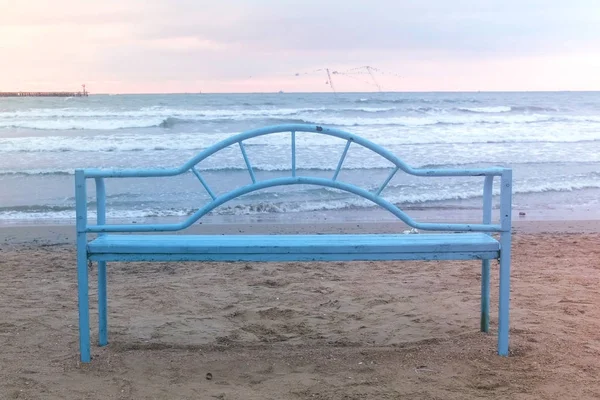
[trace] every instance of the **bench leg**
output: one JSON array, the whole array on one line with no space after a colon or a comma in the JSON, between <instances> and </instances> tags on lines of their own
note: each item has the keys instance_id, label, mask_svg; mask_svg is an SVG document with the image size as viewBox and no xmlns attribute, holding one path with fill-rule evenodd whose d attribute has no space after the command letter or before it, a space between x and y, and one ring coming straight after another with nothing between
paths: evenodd
<instances>
[{"instance_id":1,"label":"bench leg","mask_svg":"<svg viewBox=\"0 0 600 400\"><path fill-rule=\"evenodd\" d=\"M506 233L503 232L501 238L500 274L499 289L499 309L498 332L498 354L502 356L508 356L509 348L509 320L510 286L511 247L511 237L510 232Z\"/></svg>"},{"instance_id":2,"label":"bench leg","mask_svg":"<svg viewBox=\"0 0 600 400\"><path fill-rule=\"evenodd\" d=\"M106 346L108 343L107 318L107 280L106 261L98 261L98 305L99 327L99 346Z\"/></svg>"},{"instance_id":3,"label":"bench leg","mask_svg":"<svg viewBox=\"0 0 600 400\"><path fill-rule=\"evenodd\" d=\"M489 324L490 316L489 312L490 298L490 259L486 260L482 260L481 290L481 315L480 326L481 332L489 332Z\"/></svg>"},{"instance_id":4,"label":"bench leg","mask_svg":"<svg viewBox=\"0 0 600 400\"><path fill-rule=\"evenodd\" d=\"M89 308L88 281L88 277L86 243L86 238L85 233L78 232L77 236L77 265L78 287L78 300L79 322L80 361L87 363L91 361L90 350Z\"/></svg>"}]
</instances>

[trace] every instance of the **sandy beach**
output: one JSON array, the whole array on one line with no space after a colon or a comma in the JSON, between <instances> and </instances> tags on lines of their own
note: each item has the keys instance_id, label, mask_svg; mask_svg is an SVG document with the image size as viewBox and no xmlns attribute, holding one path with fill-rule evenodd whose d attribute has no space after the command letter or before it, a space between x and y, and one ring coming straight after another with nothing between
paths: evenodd
<instances>
[{"instance_id":1,"label":"sandy beach","mask_svg":"<svg viewBox=\"0 0 600 400\"><path fill-rule=\"evenodd\" d=\"M76 276L72 226L28 226L0 227L0 399L477 399L583 399L599 397L600 315L599 307L600 221L515 221L511 307L510 358L496 356L497 302L497 273L492 274L492 317L490 334L479 333L480 263L471 262L192 263L109 263L109 346L97 347L95 265L91 266L93 362L85 365L78 362ZM277 233L330 232L398 232L398 224L257 225L196 226L197 232L262 233L261 228Z\"/></svg>"}]
</instances>

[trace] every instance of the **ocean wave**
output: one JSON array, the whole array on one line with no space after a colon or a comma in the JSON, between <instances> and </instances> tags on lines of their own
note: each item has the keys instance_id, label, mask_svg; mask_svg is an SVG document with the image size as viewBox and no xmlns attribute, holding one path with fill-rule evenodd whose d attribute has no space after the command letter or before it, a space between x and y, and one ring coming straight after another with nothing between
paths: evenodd
<instances>
[{"instance_id":1,"label":"ocean wave","mask_svg":"<svg viewBox=\"0 0 600 400\"><path fill-rule=\"evenodd\" d=\"M322 192L312 192L312 197L305 197L301 200L287 197L279 199L275 196L267 196L261 199L258 195L244 198L245 202L233 201L213 210L210 214L223 215L244 215L293 213L317 211L333 211L370 209L379 207L364 198L328 188L316 188ZM482 199L482 185L465 186L461 185L460 190L452 186L423 188L419 186L406 190L406 184L390 188L395 190L385 191L383 197L400 208L407 210L426 207L433 208L439 207L451 209L457 208L444 202ZM144 200L145 207L137 208L140 204L130 200L125 202L111 204L128 206L109 208L107 217L118 219L138 219L164 217L186 217L193 214L198 208L152 206L152 202ZM49 219L74 219L74 206L71 199L63 205L27 205L7 207L0 207L0 220ZM512 193L519 195L554 192L572 192L589 189L600 189L597 173L595 176L587 176L571 181L530 181L516 182ZM93 206L88 214L91 219L95 218ZM112 198L127 197L127 194L118 194ZM134 201L138 194L133 194L131 197ZM495 188L494 195L498 195L499 191Z\"/></svg>"},{"instance_id":2,"label":"ocean wave","mask_svg":"<svg viewBox=\"0 0 600 400\"><path fill-rule=\"evenodd\" d=\"M0 176L28 177L43 176L74 176L74 170L8 170L0 171ZM214 166L210 167L198 168L198 172L223 173L243 172L247 174L247 168L243 167L224 167ZM291 168L280 165L267 165L263 166L253 166L253 172L291 173ZM311 176L311 174L318 174L322 172L330 172L335 171L335 166L329 167L319 167L297 168L297 175ZM342 170L357 171L357 170L374 172L379 171L391 171L393 167L373 166L347 165ZM455 168L460 166L447 164L441 165L429 164L421 168ZM420 168L418 165L414 168Z\"/></svg>"},{"instance_id":3,"label":"ocean wave","mask_svg":"<svg viewBox=\"0 0 600 400\"><path fill-rule=\"evenodd\" d=\"M512 109L512 107L504 106L489 106L487 107L461 107L457 108L457 110L466 112L479 113L501 113L510 112Z\"/></svg>"},{"instance_id":4,"label":"ocean wave","mask_svg":"<svg viewBox=\"0 0 600 400\"><path fill-rule=\"evenodd\" d=\"M54 213L66 211L74 210L74 205L68 206L44 205L21 205L23 206L0 207L0 216L4 213L20 212L25 213L39 213L54 212Z\"/></svg>"},{"instance_id":5,"label":"ocean wave","mask_svg":"<svg viewBox=\"0 0 600 400\"><path fill-rule=\"evenodd\" d=\"M28 177L41 176L74 176L74 170L60 169L62 170L0 170L0 176ZM198 172L223 173L243 172L247 173L247 168L242 166L238 167L229 167L214 166L210 167L199 167ZM266 165L264 166L253 166L253 172L291 173L289 166L277 165ZM312 167L302 168L298 167L296 170L298 175L310 176L311 173L316 174L323 172L331 172L336 170L334 165L329 167ZM374 172L379 171L391 171L394 167L350 165L345 165L343 169L353 171L357 170ZM416 168L453 168L460 167L460 165L441 164L439 165L429 164L423 167L413 166Z\"/></svg>"},{"instance_id":6,"label":"ocean wave","mask_svg":"<svg viewBox=\"0 0 600 400\"><path fill-rule=\"evenodd\" d=\"M9 170L7 171L0 171L0 176L13 176L17 177L28 176L67 176L74 175L74 170Z\"/></svg>"},{"instance_id":7,"label":"ocean wave","mask_svg":"<svg viewBox=\"0 0 600 400\"><path fill-rule=\"evenodd\" d=\"M550 107L532 106L487 106L485 107L462 107L456 108L456 110L469 113L492 113L496 114L501 113L539 113L558 112L559 109Z\"/></svg>"},{"instance_id":8,"label":"ocean wave","mask_svg":"<svg viewBox=\"0 0 600 400\"><path fill-rule=\"evenodd\" d=\"M502 163L491 163L487 160L481 160L464 163L436 163L414 164L410 166L416 169L471 169L491 167L510 167ZM74 169L44 170L34 170L0 170L0 176L14 177L59 176L74 176ZM579 162L574 161L570 163L563 161L550 162L546 161L531 161L527 162L512 163L512 167L516 168L553 165L558 166L563 166L572 164L583 165L596 165L596 162ZM363 171L371 173L384 173L391 172L394 167L386 165L387 166L370 164L368 165L344 165L342 171ZM336 167L332 165L324 167L298 167L296 170L298 176L317 176L322 173L327 173L335 171ZM230 167L212 166L210 167L199 167L197 171L205 173L247 173L247 168L242 166L236 167ZM266 165L262 166L253 166L253 171L258 172L273 173L279 175L283 173L291 175L291 167L282 165ZM600 178L600 172L591 172L574 176L572 177L579 178ZM130 197L134 196L133 194L118 194L114 197ZM398 174L404 173L399 170ZM377 189L375 186L370 189ZM141 196L137 193L135 196Z\"/></svg>"},{"instance_id":9,"label":"ocean wave","mask_svg":"<svg viewBox=\"0 0 600 400\"><path fill-rule=\"evenodd\" d=\"M559 109L551 107L531 106L512 106L510 111L517 112L556 112L560 111ZM562 111L566 111L568 110L564 110Z\"/></svg>"},{"instance_id":10,"label":"ocean wave","mask_svg":"<svg viewBox=\"0 0 600 400\"><path fill-rule=\"evenodd\" d=\"M28 221L35 220L42 221L46 220L53 221L75 221L75 211L74 207L49 206L18 206L0 208L0 220L11 221ZM157 209L146 208L142 209L115 209L107 210L106 217L114 221L125 221L122 223L130 223L135 220L143 220L149 218L184 217L191 215L194 211L187 209ZM88 209L88 218L91 222L96 220L96 213L94 209Z\"/></svg>"},{"instance_id":11,"label":"ocean wave","mask_svg":"<svg viewBox=\"0 0 600 400\"><path fill-rule=\"evenodd\" d=\"M379 207L368 200L358 196L350 195L343 198L334 199L328 198L315 201L305 200L295 202L289 198L279 202L257 202L245 204L226 205L215 210L219 214L239 214L278 213L297 212L339 210ZM478 184L462 190L456 190L456 188L449 188L433 190L433 186L428 190L414 190L410 192L404 189L409 185L398 185L390 189L401 189L393 191L391 195L384 193L383 197L400 208L412 207L429 203L436 203L448 201L478 199L482 198L482 186ZM589 179L578 182L570 182L566 181L557 183L539 182L532 185L528 184L514 190L514 194L530 194L550 192L569 192L586 189L600 189L600 182ZM320 190L333 191L329 188L318 188ZM499 190L494 190L494 196L499 195ZM417 185L412 189L416 189L423 186ZM336 194L341 192L335 189Z\"/></svg>"},{"instance_id":12,"label":"ocean wave","mask_svg":"<svg viewBox=\"0 0 600 400\"><path fill-rule=\"evenodd\" d=\"M530 124L554 122L562 122L566 123L575 122L579 122L596 123L600 122L600 116L556 116L540 114L515 114L493 113L490 112L486 113L474 113L462 115L446 114L426 114L422 116L410 116L370 117L372 118L358 117L330 116L324 116L318 120L310 119L299 119L297 123L317 124L342 127L371 127L376 126L399 127L417 128L421 127L462 125L463 126L494 125L509 125Z\"/></svg>"},{"instance_id":13,"label":"ocean wave","mask_svg":"<svg viewBox=\"0 0 600 400\"><path fill-rule=\"evenodd\" d=\"M270 213L291 213L315 211L332 211L373 208L379 207L368 200L358 196L344 198L330 199L320 199L316 201L305 200L297 202L289 199L278 202L257 202L245 204L225 205L213 211L220 215L248 215ZM445 190L414 192L408 192L404 190L383 197L400 208L412 208L428 204L448 201L482 199L482 188L476 184L472 189L460 190ZM600 189L600 182L594 181L568 182L551 183L541 182L534 186L516 188L512 193L519 194L530 194L552 192L569 192L586 189ZM499 195L499 190L494 190L494 196Z\"/></svg>"},{"instance_id":14,"label":"ocean wave","mask_svg":"<svg viewBox=\"0 0 600 400\"><path fill-rule=\"evenodd\" d=\"M176 125L200 122L222 123L257 120L294 120L304 122L319 115L336 114L371 115L389 112L395 108L385 107L336 108L328 107L315 108L305 107L301 108L232 109L208 109L198 110L176 109L159 109L149 108L138 111L101 110L59 109L39 109L28 111L6 112L0 113L0 128L47 130L110 130L159 127L170 128Z\"/></svg>"},{"instance_id":15,"label":"ocean wave","mask_svg":"<svg viewBox=\"0 0 600 400\"><path fill-rule=\"evenodd\" d=\"M290 123L326 125L344 127L388 126L403 127L417 127L455 125L501 125L557 122L574 123L600 123L600 115L557 115L533 113L516 113L504 111L499 107L489 107L462 109L464 113L458 114L433 108L411 108L422 115L398 115L398 112L385 109L377 111L360 111L312 112L295 110L288 113L250 113L242 111L228 115L170 115L166 116L150 115L143 117L128 117L118 116L103 118L92 118L22 119L0 118L0 129L63 130L117 130L152 128L170 129L180 125L188 125L197 124L202 127L207 124L218 125L239 124L245 122L249 125L262 126Z\"/></svg>"},{"instance_id":16,"label":"ocean wave","mask_svg":"<svg viewBox=\"0 0 600 400\"><path fill-rule=\"evenodd\" d=\"M374 98L364 97L353 101L356 103L363 104L367 103L376 104L433 104L437 103L442 104L472 103L474 104L481 103L481 101L477 99L438 99L416 98L390 99Z\"/></svg>"},{"instance_id":17,"label":"ocean wave","mask_svg":"<svg viewBox=\"0 0 600 400\"><path fill-rule=\"evenodd\" d=\"M266 118L255 121L256 122L261 122L261 125L295 124L305 124L316 125L318 124L317 120L300 119L290 118L270 117L272 118ZM159 124L148 128L157 127L168 129L174 128L175 126L192 124L200 122L198 119L187 119L168 117ZM228 118L210 120L211 123L218 124L238 123L244 119Z\"/></svg>"},{"instance_id":18,"label":"ocean wave","mask_svg":"<svg viewBox=\"0 0 600 400\"><path fill-rule=\"evenodd\" d=\"M139 120L122 118L124 119L106 119L102 120L98 119L62 120L8 120L0 121L0 129L20 129L43 130L52 130L56 131L65 130L114 130L144 128L157 127L162 123L163 119L159 118L151 118Z\"/></svg>"},{"instance_id":19,"label":"ocean wave","mask_svg":"<svg viewBox=\"0 0 600 400\"><path fill-rule=\"evenodd\" d=\"M228 118L240 116L256 116L260 117L269 116L294 115L298 113L311 112L317 113L326 112L342 112L349 111L353 112L376 113L394 110L394 107L333 107L329 106L317 107L278 108L274 107L252 109L235 107L226 109L214 109L208 108L196 109L152 107L147 107L137 110L97 109L66 108L60 109L33 109L25 111L4 111L0 116L0 120L19 118L99 118L126 117L133 118L154 116L163 118L170 117L194 117L219 118Z\"/></svg>"},{"instance_id":20,"label":"ocean wave","mask_svg":"<svg viewBox=\"0 0 600 400\"><path fill-rule=\"evenodd\" d=\"M0 138L0 153L55 153L78 152L82 153L97 152L136 152L181 151L198 152L235 134L225 132L216 134L190 133L181 133L168 134L143 134L127 133L107 135L79 136L41 136L6 138ZM582 143L597 143L600 139L600 131L584 130L566 135L557 135L550 131L535 131L524 133L519 130L502 132L487 136L476 133L460 132L453 134L432 134L426 135L419 131L396 134L375 130L361 134L366 138L388 148L396 146L445 145L491 145L496 144L567 143L571 144ZM289 151L289 134L282 133L263 137L254 138L245 142L246 146L254 151ZM329 136L318 137L318 142L314 134L298 135L298 148L323 148L330 145L333 150L343 141L338 138Z\"/></svg>"},{"instance_id":21,"label":"ocean wave","mask_svg":"<svg viewBox=\"0 0 600 400\"><path fill-rule=\"evenodd\" d=\"M179 118L171 117L167 117L167 118L163 120L159 125L158 123L158 127L165 128L171 128L175 126L176 125L183 124L187 124L191 123L196 122L196 120L192 120Z\"/></svg>"}]
</instances>

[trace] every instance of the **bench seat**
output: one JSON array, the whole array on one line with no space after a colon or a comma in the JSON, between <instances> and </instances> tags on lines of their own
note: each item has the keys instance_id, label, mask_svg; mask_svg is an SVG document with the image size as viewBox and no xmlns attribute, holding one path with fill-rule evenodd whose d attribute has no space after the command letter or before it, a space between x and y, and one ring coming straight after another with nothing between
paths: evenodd
<instances>
[{"instance_id":1,"label":"bench seat","mask_svg":"<svg viewBox=\"0 0 600 400\"><path fill-rule=\"evenodd\" d=\"M95 261L268 261L336 261L367 260L437 260L495 259L499 257L500 243L488 234L482 233L435 233L427 234L298 235L153 235L107 234L90 241L87 246L88 258Z\"/></svg>"}]
</instances>

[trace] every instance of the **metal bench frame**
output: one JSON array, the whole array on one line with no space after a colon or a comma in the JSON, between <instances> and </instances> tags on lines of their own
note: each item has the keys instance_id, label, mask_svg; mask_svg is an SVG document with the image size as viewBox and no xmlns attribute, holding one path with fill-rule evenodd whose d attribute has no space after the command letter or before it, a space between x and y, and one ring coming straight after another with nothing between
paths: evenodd
<instances>
[{"instance_id":1,"label":"metal bench frame","mask_svg":"<svg viewBox=\"0 0 600 400\"><path fill-rule=\"evenodd\" d=\"M490 282L490 259L499 259L499 276L498 355L507 356L509 349L509 320L512 184L512 170L507 168L462 169L438 169L412 168L388 150L364 138L341 130L312 125L290 124L255 129L233 136L206 149L178 168L160 169L124 169L120 170L76 169L75 177L78 291L80 355L82 362L91 362L90 341L88 279L88 262L98 261L98 284L99 346L108 345L107 296L106 261L184 261L195 260L250 261L367 260L427 260L482 259L481 296L481 331L489 332ZM130 235L137 232L171 232L186 229L215 208L241 195L270 187L293 184L319 185L343 190L365 198L387 210L409 226L422 230L451 232L446 234L403 235L270 235L254 240L234 235ZM106 203L105 178L162 177L179 175L188 172L193 173L212 199L181 223L167 224L106 224ZM399 170L412 175L424 177L483 176L483 224L425 223L415 221L395 205L381 197L381 193ZM337 137L347 141L335 171L330 179L297 175L296 158L296 135L300 132L309 132ZM244 140L279 132L289 132L291 149L291 176L258 181L245 149ZM253 183L217 196L203 178L196 164L221 150L237 143ZM376 192L372 192L337 179L349 149L353 143L373 151L396 165ZM86 179L95 179L97 220L95 225L88 225ZM500 224L492 224L492 196L493 180L497 175L500 179ZM95 240L89 242L87 234L99 234ZM498 242L490 233L500 233Z\"/></svg>"}]
</instances>

